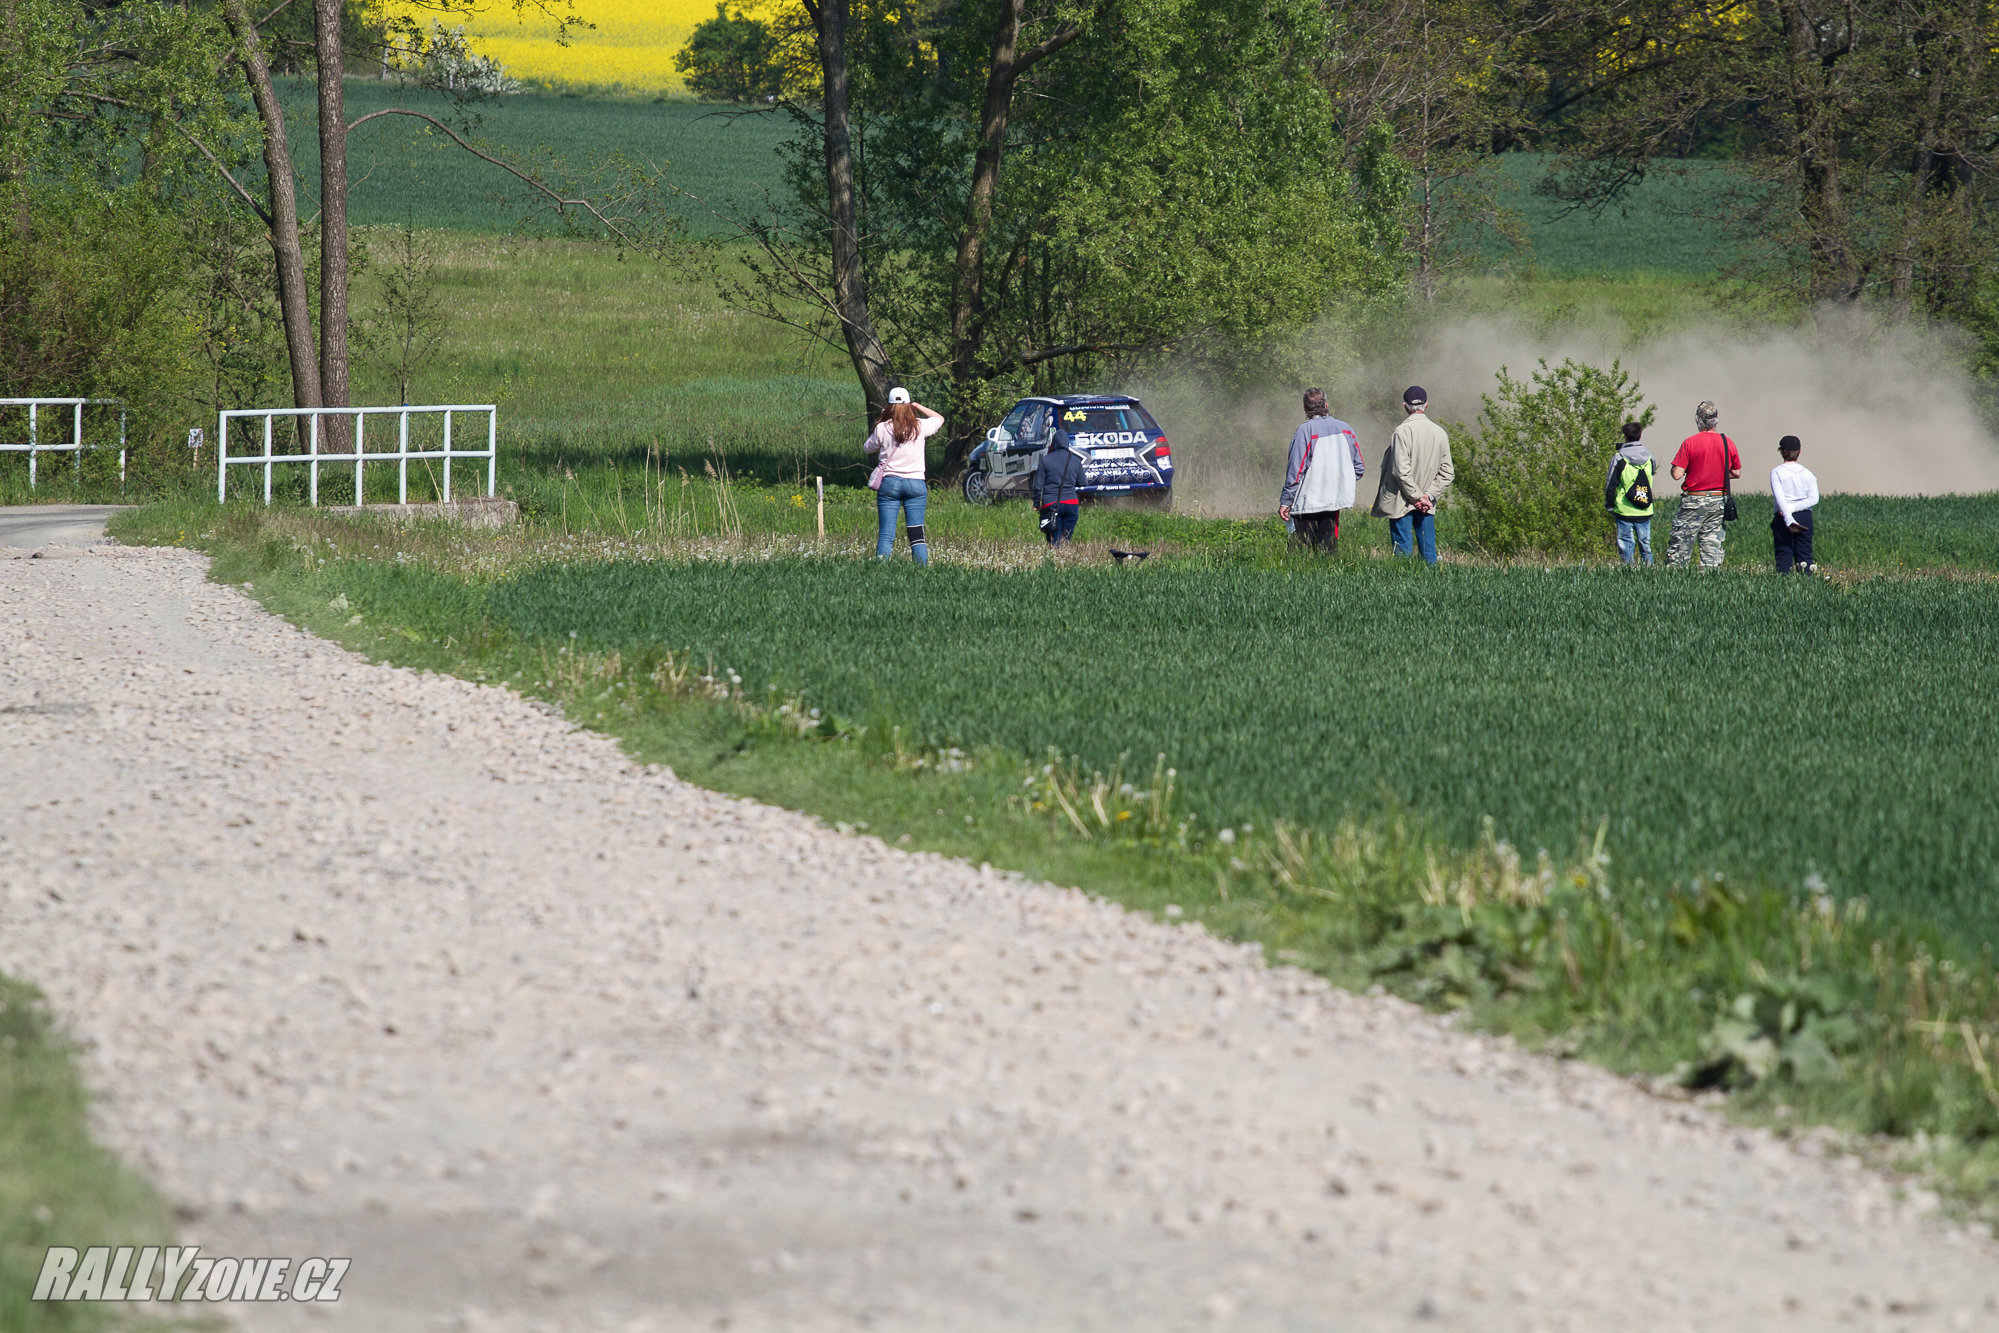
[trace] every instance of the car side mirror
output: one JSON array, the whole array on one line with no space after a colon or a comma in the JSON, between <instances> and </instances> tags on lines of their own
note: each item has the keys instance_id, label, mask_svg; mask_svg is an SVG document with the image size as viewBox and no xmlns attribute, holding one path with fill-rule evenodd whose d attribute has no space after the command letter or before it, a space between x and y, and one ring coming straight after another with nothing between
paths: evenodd
<instances>
[{"instance_id":1,"label":"car side mirror","mask_svg":"<svg viewBox=\"0 0 1999 1333\"><path fill-rule=\"evenodd\" d=\"M991 441L998 442L1000 435L999 427L990 428L986 433L986 438Z\"/></svg>"}]
</instances>

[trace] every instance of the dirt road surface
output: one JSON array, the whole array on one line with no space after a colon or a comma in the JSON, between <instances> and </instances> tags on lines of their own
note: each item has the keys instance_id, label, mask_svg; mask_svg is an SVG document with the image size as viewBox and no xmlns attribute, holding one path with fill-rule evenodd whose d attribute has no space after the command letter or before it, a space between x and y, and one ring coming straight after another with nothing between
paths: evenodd
<instances>
[{"instance_id":1,"label":"dirt road surface","mask_svg":"<svg viewBox=\"0 0 1999 1333\"><path fill-rule=\"evenodd\" d=\"M49 547L78 547L102 543L106 521L122 507L111 505L54 504L50 505L0 506L0 549L28 551Z\"/></svg>"},{"instance_id":2,"label":"dirt road surface","mask_svg":"<svg viewBox=\"0 0 1999 1333\"><path fill-rule=\"evenodd\" d=\"M211 1306L249 1329L468 1330L1069 1330L1074 1329L1911 1330L1999 1328L1999 1253L1985 1234L1945 1223L1932 1200L1819 1148L1730 1127L1709 1113L1449 1027L1393 1001L1346 995L1199 932L690 787L505 691L368 664L280 623L186 552L67 548L0 562L0 968L39 984L89 1048L100 1133L184 1205L184 1237L216 1255L351 1256L338 1304Z\"/></svg>"}]
</instances>

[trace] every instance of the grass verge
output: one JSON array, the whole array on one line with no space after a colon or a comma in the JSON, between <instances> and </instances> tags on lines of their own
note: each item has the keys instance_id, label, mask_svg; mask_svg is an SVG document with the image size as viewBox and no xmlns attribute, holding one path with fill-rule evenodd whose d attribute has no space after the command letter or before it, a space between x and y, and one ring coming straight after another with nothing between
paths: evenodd
<instances>
[{"instance_id":1,"label":"grass verge","mask_svg":"<svg viewBox=\"0 0 1999 1333\"><path fill-rule=\"evenodd\" d=\"M89 1136L86 1113L88 1101L71 1044L61 1035L33 987L0 976L0 1333L46 1333L103 1328L117 1324L118 1306L93 1303L35 1303L30 1298L48 1246L161 1245L172 1240L169 1206L145 1181Z\"/></svg>"}]
</instances>

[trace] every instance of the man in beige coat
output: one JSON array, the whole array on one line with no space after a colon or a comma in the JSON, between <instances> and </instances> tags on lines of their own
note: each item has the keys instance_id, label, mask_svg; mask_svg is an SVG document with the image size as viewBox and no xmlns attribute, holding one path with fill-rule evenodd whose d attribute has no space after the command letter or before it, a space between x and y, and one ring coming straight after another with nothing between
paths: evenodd
<instances>
[{"instance_id":1,"label":"man in beige coat","mask_svg":"<svg viewBox=\"0 0 1999 1333\"><path fill-rule=\"evenodd\" d=\"M1427 417L1427 394L1421 386L1410 386L1403 397L1406 420L1397 428L1383 461L1379 490L1371 514L1389 519L1392 545L1397 555L1406 557L1417 551L1431 567L1437 564L1434 521L1436 500L1455 478L1447 432Z\"/></svg>"}]
</instances>

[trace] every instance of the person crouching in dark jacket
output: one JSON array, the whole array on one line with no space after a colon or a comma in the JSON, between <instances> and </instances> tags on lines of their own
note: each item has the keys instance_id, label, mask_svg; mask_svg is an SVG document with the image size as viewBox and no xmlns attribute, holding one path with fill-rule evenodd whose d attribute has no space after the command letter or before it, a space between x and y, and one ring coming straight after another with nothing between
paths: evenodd
<instances>
[{"instance_id":1,"label":"person crouching in dark jacket","mask_svg":"<svg viewBox=\"0 0 1999 1333\"><path fill-rule=\"evenodd\" d=\"M1040 525L1049 545L1055 547L1067 543L1074 533L1080 504L1080 488L1084 479L1083 460L1071 449L1068 434L1059 428L1054 431L1050 446L1039 462L1031 482L1031 498L1041 516Z\"/></svg>"}]
</instances>

